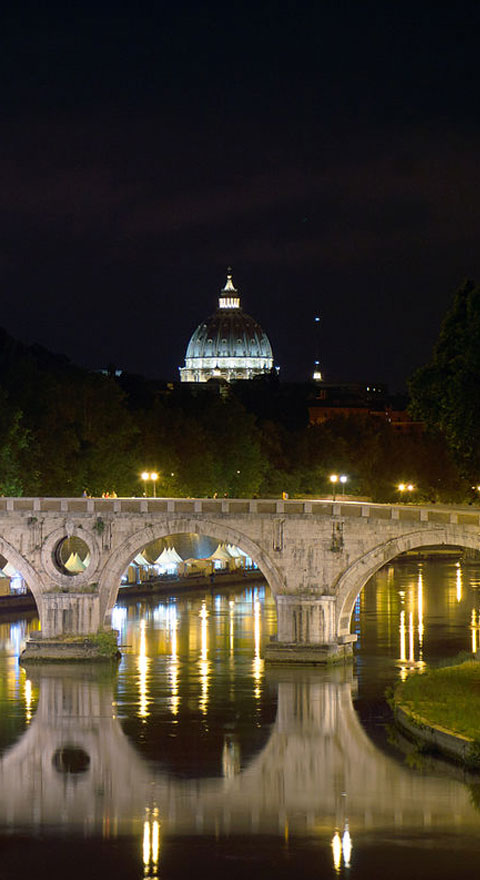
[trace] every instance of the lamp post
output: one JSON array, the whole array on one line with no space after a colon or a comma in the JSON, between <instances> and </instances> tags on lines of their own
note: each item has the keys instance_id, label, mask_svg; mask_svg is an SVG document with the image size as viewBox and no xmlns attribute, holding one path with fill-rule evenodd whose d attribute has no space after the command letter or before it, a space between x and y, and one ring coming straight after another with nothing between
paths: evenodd
<instances>
[{"instance_id":1,"label":"lamp post","mask_svg":"<svg viewBox=\"0 0 480 880\"><path fill-rule=\"evenodd\" d=\"M145 471L141 473L141 478L144 484L144 493L145 497L148 497L148 487L147 485L148 481L152 481L153 487L153 497L156 497L156 482L160 475L156 472L149 472Z\"/></svg>"},{"instance_id":2,"label":"lamp post","mask_svg":"<svg viewBox=\"0 0 480 880\"><path fill-rule=\"evenodd\" d=\"M348 479L349 478L345 475L340 475L340 482L342 485L342 494L344 497L345 493L345 485Z\"/></svg>"},{"instance_id":3,"label":"lamp post","mask_svg":"<svg viewBox=\"0 0 480 880\"><path fill-rule=\"evenodd\" d=\"M148 482L150 476L149 472L144 471L141 475L141 478L144 484L144 496L147 497L147 480Z\"/></svg>"},{"instance_id":4,"label":"lamp post","mask_svg":"<svg viewBox=\"0 0 480 880\"><path fill-rule=\"evenodd\" d=\"M338 482L339 478L337 474L331 474L329 478L329 479L332 484L333 502L335 502L336 494L336 485Z\"/></svg>"}]
</instances>

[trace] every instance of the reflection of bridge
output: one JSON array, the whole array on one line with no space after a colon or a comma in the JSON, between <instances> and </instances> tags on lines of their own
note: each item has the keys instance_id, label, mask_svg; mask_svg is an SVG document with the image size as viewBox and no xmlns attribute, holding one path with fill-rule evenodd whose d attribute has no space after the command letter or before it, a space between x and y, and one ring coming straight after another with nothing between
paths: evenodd
<instances>
[{"instance_id":1,"label":"reflection of bridge","mask_svg":"<svg viewBox=\"0 0 480 880\"><path fill-rule=\"evenodd\" d=\"M365 583L381 566L405 550L431 545L451 544L480 550L479 513L466 509L321 502L232 499L11 499L0 499L0 552L12 562L28 583L37 601L44 636L51 637L67 632L81 634L96 632L109 622L123 572L140 549L150 542L177 533L199 533L240 546L256 561L269 584L277 603L278 645L269 649L272 659L317 659L329 652L343 654L351 648L350 619L355 600ZM71 577L56 565L56 550L65 537L80 537L88 549L90 562L86 570Z\"/></svg>"},{"instance_id":2,"label":"reflection of bridge","mask_svg":"<svg viewBox=\"0 0 480 880\"><path fill-rule=\"evenodd\" d=\"M280 672L273 682L278 686L278 714L267 745L241 773L237 762L223 761L224 778L181 780L144 762L127 739L114 715L113 678L100 682L87 673L58 671L58 667L41 670L37 683L40 689L38 709L27 732L0 760L0 824L14 831L33 827L47 831L51 828L113 835L132 830L141 835L144 820L155 816L162 834L227 833L283 833L287 825L294 833L331 832L348 816L351 832L389 828L450 828L453 820L478 827L480 820L464 784L453 779L422 776L381 753L366 736L352 705L352 683L346 670L334 676L319 670ZM164 768L168 750L160 756Z\"/></svg>"}]
</instances>

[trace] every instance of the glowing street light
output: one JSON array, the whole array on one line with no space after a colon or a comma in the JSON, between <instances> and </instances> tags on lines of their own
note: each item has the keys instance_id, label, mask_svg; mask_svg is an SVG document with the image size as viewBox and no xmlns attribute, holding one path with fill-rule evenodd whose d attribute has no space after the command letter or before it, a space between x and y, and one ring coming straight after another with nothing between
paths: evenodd
<instances>
[{"instance_id":1,"label":"glowing street light","mask_svg":"<svg viewBox=\"0 0 480 880\"><path fill-rule=\"evenodd\" d=\"M342 494L345 495L345 485L348 479L349 478L345 475L330 474L329 479L332 484L333 500L335 502L336 494L336 486L339 481L342 486Z\"/></svg>"},{"instance_id":2,"label":"glowing street light","mask_svg":"<svg viewBox=\"0 0 480 880\"><path fill-rule=\"evenodd\" d=\"M336 485L338 482L339 478L337 474L331 474L329 478L330 482L332 483L333 501L335 501L336 493Z\"/></svg>"},{"instance_id":3,"label":"glowing street light","mask_svg":"<svg viewBox=\"0 0 480 880\"><path fill-rule=\"evenodd\" d=\"M153 497L156 497L156 482L160 475L156 472L149 472L145 471L141 473L141 478L144 484L144 496L147 497L148 495L148 489L147 485L148 481L152 481L153 487Z\"/></svg>"},{"instance_id":4,"label":"glowing street light","mask_svg":"<svg viewBox=\"0 0 480 880\"><path fill-rule=\"evenodd\" d=\"M399 492L403 495L405 492L410 493L414 491L415 486L411 483L405 484L407 483L399 483L397 487Z\"/></svg>"}]
</instances>

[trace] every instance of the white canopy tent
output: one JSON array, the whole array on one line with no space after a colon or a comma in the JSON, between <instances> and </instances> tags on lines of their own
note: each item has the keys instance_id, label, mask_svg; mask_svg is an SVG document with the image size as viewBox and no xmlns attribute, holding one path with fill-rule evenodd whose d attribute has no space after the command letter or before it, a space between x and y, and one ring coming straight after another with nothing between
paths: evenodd
<instances>
[{"instance_id":1,"label":"white canopy tent","mask_svg":"<svg viewBox=\"0 0 480 880\"><path fill-rule=\"evenodd\" d=\"M143 580L147 580L149 572L153 565L148 561L144 555L144 550L136 555L128 567L127 570L122 579L122 583L135 584L139 583Z\"/></svg>"},{"instance_id":2,"label":"white canopy tent","mask_svg":"<svg viewBox=\"0 0 480 880\"><path fill-rule=\"evenodd\" d=\"M234 561L232 556L226 548L225 544L219 544L214 552L208 558L213 561L215 570L227 569L234 566Z\"/></svg>"},{"instance_id":3,"label":"white canopy tent","mask_svg":"<svg viewBox=\"0 0 480 880\"><path fill-rule=\"evenodd\" d=\"M237 567L242 567L247 568L256 567L251 557L247 553L237 546L230 544L226 544L227 550L236 561Z\"/></svg>"},{"instance_id":4,"label":"white canopy tent","mask_svg":"<svg viewBox=\"0 0 480 880\"><path fill-rule=\"evenodd\" d=\"M181 556L177 552L173 546L171 547L165 547L162 552L153 563L156 570L161 574L173 574L177 572L179 564L183 561Z\"/></svg>"},{"instance_id":5,"label":"white canopy tent","mask_svg":"<svg viewBox=\"0 0 480 880\"><path fill-rule=\"evenodd\" d=\"M142 552L139 552L134 558L133 562L138 566L144 568L149 568L151 564L145 557Z\"/></svg>"},{"instance_id":6,"label":"white canopy tent","mask_svg":"<svg viewBox=\"0 0 480 880\"><path fill-rule=\"evenodd\" d=\"M67 560L64 564L64 567L72 574L76 574L84 571L87 567L83 561L80 558L77 552L74 553L72 552Z\"/></svg>"},{"instance_id":7,"label":"white canopy tent","mask_svg":"<svg viewBox=\"0 0 480 880\"><path fill-rule=\"evenodd\" d=\"M178 564L183 561L181 556L178 553L173 546L171 547L165 547L160 555L154 561L153 565L162 565L168 563Z\"/></svg>"}]
</instances>

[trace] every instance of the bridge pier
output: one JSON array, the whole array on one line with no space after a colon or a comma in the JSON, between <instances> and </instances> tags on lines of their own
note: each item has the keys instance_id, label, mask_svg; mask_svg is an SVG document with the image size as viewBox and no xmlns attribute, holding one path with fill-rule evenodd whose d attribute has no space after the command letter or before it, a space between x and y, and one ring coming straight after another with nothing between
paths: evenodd
<instances>
[{"instance_id":1,"label":"bridge pier","mask_svg":"<svg viewBox=\"0 0 480 880\"><path fill-rule=\"evenodd\" d=\"M106 660L117 656L116 647L116 634L101 632L100 621L100 599L98 594L81 592L43 593L42 602L41 631L33 633L26 643L25 648L21 655L21 662L30 661L61 661Z\"/></svg>"},{"instance_id":2,"label":"bridge pier","mask_svg":"<svg viewBox=\"0 0 480 880\"><path fill-rule=\"evenodd\" d=\"M356 639L356 635L336 636L336 596L323 595L319 597L296 595L280 595L276 596L277 616L277 636L265 648L265 660L269 663L284 663L325 664L343 662L352 657L352 644Z\"/></svg>"},{"instance_id":3,"label":"bridge pier","mask_svg":"<svg viewBox=\"0 0 480 880\"><path fill-rule=\"evenodd\" d=\"M80 636L98 632L100 628L100 600L98 594L78 592L59 593L47 593L43 594L42 623L42 633L45 638L54 638L68 633Z\"/></svg>"}]
</instances>

